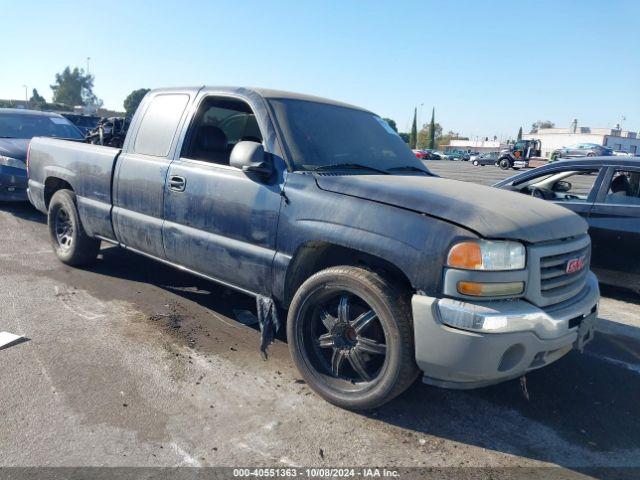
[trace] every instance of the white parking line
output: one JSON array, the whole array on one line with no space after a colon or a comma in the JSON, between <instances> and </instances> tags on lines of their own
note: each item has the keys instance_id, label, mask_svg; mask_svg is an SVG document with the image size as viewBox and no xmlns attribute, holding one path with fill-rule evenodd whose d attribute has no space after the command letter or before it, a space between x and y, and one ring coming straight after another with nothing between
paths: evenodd
<instances>
[{"instance_id":1,"label":"white parking line","mask_svg":"<svg viewBox=\"0 0 640 480\"><path fill-rule=\"evenodd\" d=\"M201 463L182 448L178 445L173 442L170 444L175 453L176 453L183 459L183 463L188 466L195 467L202 467Z\"/></svg>"},{"instance_id":2,"label":"white parking line","mask_svg":"<svg viewBox=\"0 0 640 480\"><path fill-rule=\"evenodd\" d=\"M584 352L589 356L600 359L612 364L626 369L638 374L640 374L640 364L636 364L630 363L620 360L605 356L603 356L587 352Z\"/></svg>"},{"instance_id":3,"label":"white parking line","mask_svg":"<svg viewBox=\"0 0 640 480\"><path fill-rule=\"evenodd\" d=\"M14 257L26 255L34 255L49 254L53 252L50 250L42 250L40 251L20 251L9 253L4 253L0 254L0 257Z\"/></svg>"}]
</instances>

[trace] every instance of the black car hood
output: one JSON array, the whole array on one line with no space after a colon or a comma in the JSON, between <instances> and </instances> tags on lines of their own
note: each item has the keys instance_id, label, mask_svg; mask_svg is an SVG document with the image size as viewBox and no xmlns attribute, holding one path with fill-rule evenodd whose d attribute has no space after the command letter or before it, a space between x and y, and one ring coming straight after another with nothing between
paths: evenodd
<instances>
[{"instance_id":1,"label":"black car hood","mask_svg":"<svg viewBox=\"0 0 640 480\"><path fill-rule=\"evenodd\" d=\"M18 159L24 161L26 158L28 146L30 139L22 139L4 138L0 138L0 156L4 156L13 158Z\"/></svg>"},{"instance_id":2,"label":"black car hood","mask_svg":"<svg viewBox=\"0 0 640 480\"><path fill-rule=\"evenodd\" d=\"M434 177L395 175L354 175L330 176L316 175L318 187L324 190L379 202L419 212L451 222L473 231L486 238L522 240L528 242L538 242L580 235L587 232L587 223L578 215L560 206L521 194L465 182Z\"/></svg>"}]
</instances>

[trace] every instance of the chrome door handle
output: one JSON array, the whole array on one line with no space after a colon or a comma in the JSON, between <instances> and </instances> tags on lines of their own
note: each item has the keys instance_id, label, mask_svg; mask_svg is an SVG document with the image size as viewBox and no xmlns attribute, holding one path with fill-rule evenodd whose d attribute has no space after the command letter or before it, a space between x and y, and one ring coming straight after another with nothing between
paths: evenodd
<instances>
[{"instance_id":1,"label":"chrome door handle","mask_svg":"<svg viewBox=\"0 0 640 480\"><path fill-rule=\"evenodd\" d=\"M178 176L171 176L169 180L169 189L173 191L179 192L183 192L185 190L186 186L186 180L184 177Z\"/></svg>"}]
</instances>

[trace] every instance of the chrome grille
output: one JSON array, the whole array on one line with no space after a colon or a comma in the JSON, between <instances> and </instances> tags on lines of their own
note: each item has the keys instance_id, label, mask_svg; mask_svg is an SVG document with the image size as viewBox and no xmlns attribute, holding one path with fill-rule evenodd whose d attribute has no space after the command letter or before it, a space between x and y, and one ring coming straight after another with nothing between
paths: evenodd
<instances>
[{"instance_id":1,"label":"chrome grille","mask_svg":"<svg viewBox=\"0 0 640 480\"><path fill-rule=\"evenodd\" d=\"M566 290L572 290L577 282L583 282L585 276L587 275L589 266L589 246L578 250L540 258L540 289L542 294L546 296L550 295L555 296L562 293ZM584 267L579 271L572 273L567 273L566 271L569 260L584 257L585 261Z\"/></svg>"},{"instance_id":2,"label":"chrome grille","mask_svg":"<svg viewBox=\"0 0 640 480\"><path fill-rule=\"evenodd\" d=\"M560 303L577 294L584 286L589 270L591 250L590 240L587 234L576 238L571 238L530 246L529 251L530 281L525 296L535 304L542 307ZM567 268L569 261L584 256L584 267L577 272L567 273Z\"/></svg>"}]
</instances>

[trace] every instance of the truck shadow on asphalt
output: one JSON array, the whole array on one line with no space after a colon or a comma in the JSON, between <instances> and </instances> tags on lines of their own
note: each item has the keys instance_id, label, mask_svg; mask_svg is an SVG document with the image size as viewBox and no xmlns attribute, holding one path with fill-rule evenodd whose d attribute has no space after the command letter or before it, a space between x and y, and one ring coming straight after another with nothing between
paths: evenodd
<instances>
[{"instance_id":1,"label":"truck shadow on asphalt","mask_svg":"<svg viewBox=\"0 0 640 480\"><path fill-rule=\"evenodd\" d=\"M0 202L0 211L4 211L18 218L31 221L42 224L47 224L47 217L43 214L35 209L29 202Z\"/></svg>"},{"instance_id":2,"label":"truck shadow on asphalt","mask_svg":"<svg viewBox=\"0 0 640 480\"><path fill-rule=\"evenodd\" d=\"M519 380L471 391L451 391L428 386L418 381L405 393L390 403L365 416L418 433L426 434L488 449L568 466L585 462L589 465L589 458L616 452L626 459L625 450L640 449L640 335L628 336L607 335L598 333L582 354L575 350L551 366L527 374L528 400L524 396ZM92 273L138 282L153 284L226 317L234 318L234 309L254 309L254 302L251 297L232 291L118 248L102 248L103 259L89 269ZM572 452L568 457L564 456L568 449ZM279 338L286 341L281 331Z\"/></svg>"}]
</instances>

